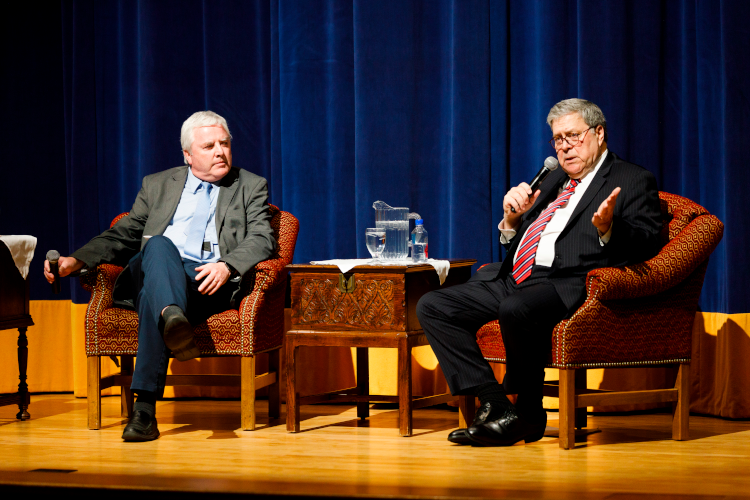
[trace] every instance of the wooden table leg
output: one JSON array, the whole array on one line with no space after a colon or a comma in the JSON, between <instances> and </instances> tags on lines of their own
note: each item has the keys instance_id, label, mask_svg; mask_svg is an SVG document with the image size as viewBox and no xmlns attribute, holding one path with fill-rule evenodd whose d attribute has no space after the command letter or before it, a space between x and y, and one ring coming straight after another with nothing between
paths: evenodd
<instances>
[{"instance_id":1,"label":"wooden table leg","mask_svg":"<svg viewBox=\"0 0 750 500\"><path fill-rule=\"evenodd\" d=\"M369 395L369 349L365 347L356 347L357 373L357 395ZM370 403L366 401L357 403L357 416L361 419L367 419L369 416Z\"/></svg>"},{"instance_id":2,"label":"wooden table leg","mask_svg":"<svg viewBox=\"0 0 750 500\"><path fill-rule=\"evenodd\" d=\"M287 418L286 427L288 432L300 432L300 410L298 402L298 394L296 384L296 356L298 347L292 338L287 337L284 348L285 352L285 361L284 366L286 382L287 397L286 406L287 404L286 413Z\"/></svg>"},{"instance_id":3,"label":"wooden table leg","mask_svg":"<svg viewBox=\"0 0 750 500\"><path fill-rule=\"evenodd\" d=\"M399 408L399 424L401 436L412 436L412 383L411 348L406 337L398 338L398 386Z\"/></svg>"},{"instance_id":4,"label":"wooden table leg","mask_svg":"<svg viewBox=\"0 0 750 500\"><path fill-rule=\"evenodd\" d=\"M27 327L20 327L17 345L18 347L18 360L19 370L18 401L19 411L15 417L20 420L26 420L31 417L27 410L30 400L27 382L27 369L28 347L28 342L26 334Z\"/></svg>"}]
</instances>

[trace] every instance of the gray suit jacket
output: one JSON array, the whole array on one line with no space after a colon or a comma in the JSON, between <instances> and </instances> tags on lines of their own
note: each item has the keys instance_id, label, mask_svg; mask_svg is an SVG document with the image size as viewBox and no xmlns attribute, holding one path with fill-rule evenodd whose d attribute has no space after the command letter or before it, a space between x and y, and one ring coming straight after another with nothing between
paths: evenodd
<instances>
[{"instance_id":1,"label":"gray suit jacket","mask_svg":"<svg viewBox=\"0 0 750 500\"><path fill-rule=\"evenodd\" d=\"M230 171L220 182L220 188L215 217L221 260L227 262L242 275L253 269L256 264L271 257L276 249L276 243L270 223L271 218L267 201L267 183L264 178L233 166ZM129 214L71 255L85 263L90 269L101 263L108 263L126 266L130 259L138 253L146 243L149 236L162 235L171 222L181 197L188 173L188 166L181 166L147 176ZM235 290L232 299L233 303L239 290L239 283L235 283ZM122 285L119 279L116 289ZM121 276L130 274L123 272Z\"/></svg>"}]
</instances>

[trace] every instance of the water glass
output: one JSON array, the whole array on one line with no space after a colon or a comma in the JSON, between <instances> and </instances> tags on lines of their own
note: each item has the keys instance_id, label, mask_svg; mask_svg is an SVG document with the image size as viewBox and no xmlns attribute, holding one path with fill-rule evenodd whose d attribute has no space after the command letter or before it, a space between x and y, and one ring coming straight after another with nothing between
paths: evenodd
<instances>
[{"instance_id":1,"label":"water glass","mask_svg":"<svg viewBox=\"0 0 750 500\"><path fill-rule=\"evenodd\" d=\"M379 259L385 246L386 234L385 229L375 228L366 228L366 242L367 248L373 259Z\"/></svg>"}]
</instances>

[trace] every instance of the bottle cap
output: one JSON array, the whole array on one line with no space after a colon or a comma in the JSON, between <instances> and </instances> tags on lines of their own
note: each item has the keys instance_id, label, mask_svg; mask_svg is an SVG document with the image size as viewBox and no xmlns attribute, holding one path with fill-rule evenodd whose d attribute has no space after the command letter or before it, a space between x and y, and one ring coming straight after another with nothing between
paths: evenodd
<instances>
[{"instance_id":1,"label":"bottle cap","mask_svg":"<svg viewBox=\"0 0 750 500\"><path fill-rule=\"evenodd\" d=\"M415 225L423 225L423 219L416 219L415 221Z\"/></svg>"}]
</instances>

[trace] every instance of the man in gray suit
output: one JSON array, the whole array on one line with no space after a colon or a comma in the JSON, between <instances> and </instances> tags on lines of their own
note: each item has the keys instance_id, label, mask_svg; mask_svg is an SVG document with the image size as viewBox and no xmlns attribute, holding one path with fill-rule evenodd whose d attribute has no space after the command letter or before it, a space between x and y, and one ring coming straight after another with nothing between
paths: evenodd
<instances>
[{"instance_id":1,"label":"man in gray suit","mask_svg":"<svg viewBox=\"0 0 750 500\"><path fill-rule=\"evenodd\" d=\"M155 400L163 394L170 351L181 362L197 357L200 353L194 341L193 325L238 304L241 278L258 263L271 257L276 248L267 201L267 184L264 178L232 166L231 136L225 119L212 111L196 112L182 124L181 142L186 165L147 176L129 214L68 257L60 257L58 264L60 277L103 263L127 265L115 284L115 301L134 301L139 317L139 345L131 389L138 395L133 415L122 434L125 441L150 441L159 436L155 414ZM45 261L45 277L52 283L49 263Z\"/></svg>"}]
</instances>

